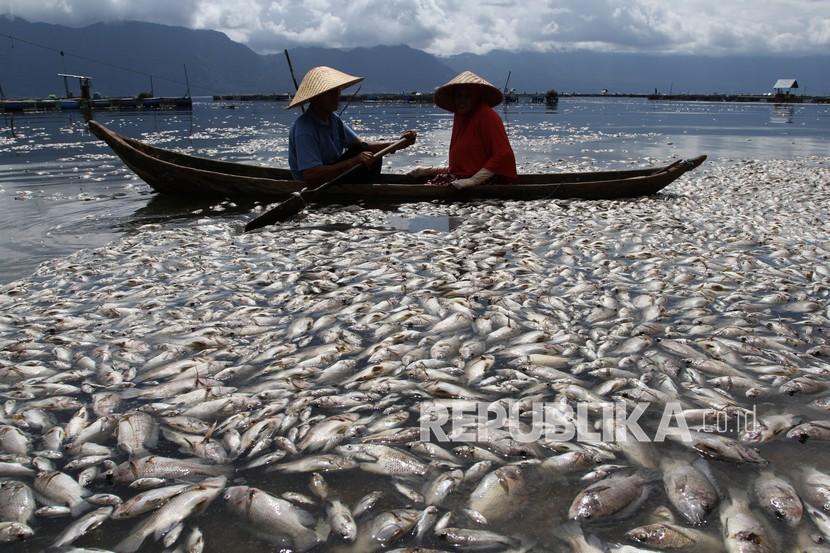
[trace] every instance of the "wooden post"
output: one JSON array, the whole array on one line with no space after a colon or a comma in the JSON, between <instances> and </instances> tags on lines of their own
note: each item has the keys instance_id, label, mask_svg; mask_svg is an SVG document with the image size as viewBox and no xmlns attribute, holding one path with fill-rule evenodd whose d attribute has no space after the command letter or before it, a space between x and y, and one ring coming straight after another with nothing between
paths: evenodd
<instances>
[{"instance_id":1,"label":"wooden post","mask_svg":"<svg viewBox=\"0 0 830 553\"><path fill-rule=\"evenodd\" d=\"M91 100L91 89L90 80L87 78L82 78L80 81L81 98L87 100Z\"/></svg>"},{"instance_id":2,"label":"wooden post","mask_svg":"<svg viewBox=\"0 0 830 553\"><path fill-rule=\"evenodd\" d=\"M191 95L190 90L189 79L186 64L184 64L184 70L186 81L186 97L190 97Z\"/></svg>"},{"instance_id":3,"label":"wooden post","mask_svg":"<svg viewBox=\"0 0 830 553\"><path fill-rule=\"evenodd\" d=\"M80 81L81 98L80 103L82 114L86 122L92 121L92 111L91 88L90 78L81 78Z\"/></svg>"}]
</instances>

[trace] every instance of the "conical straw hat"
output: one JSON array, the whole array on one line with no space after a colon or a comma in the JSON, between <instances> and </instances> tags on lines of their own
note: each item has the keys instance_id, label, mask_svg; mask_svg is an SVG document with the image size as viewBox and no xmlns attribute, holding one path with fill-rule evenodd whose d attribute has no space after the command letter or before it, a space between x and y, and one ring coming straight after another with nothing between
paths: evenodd
<instances>
[{"instance_id":1,"label":"conical straw hat","mask_svg":"<svg viewBox=\"0 0 830 553\"><path fill-rule=\"evenodd\" d=\"M313 68L307 72L299 86L296 94L287 107L292 108L309 101L315 97L337 88L345 88L353 85L363 80L363 77L357 77L326 66L319 66Z\"/></svg>"},{"instance_id":2,"label":"conical straw hat","mask_svg":"<svg viewBox=\"0 0 830 553\"><path fill-rule=\"evenodd\" d=\"M462 85L474 85L480 89L483 101L492 107L500 104L503 100L503 95L501 91L489 82L470 71L464 71L445 84L435 90L434 97L434 102L437 106L449 111L454 111L454 100L453 95L456 87Z\"/></svg>"}]
</instances>

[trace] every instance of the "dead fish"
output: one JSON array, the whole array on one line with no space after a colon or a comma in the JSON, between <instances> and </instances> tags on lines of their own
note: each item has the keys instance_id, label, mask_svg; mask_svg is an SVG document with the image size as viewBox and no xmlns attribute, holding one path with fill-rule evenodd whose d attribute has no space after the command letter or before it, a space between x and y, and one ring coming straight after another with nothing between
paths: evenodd
<instances>
[{"instance_id":1,"label":"dead fish","mask_svg":"<svg viewBox=\"0 0 830 553\"><path fill-rule=\"evenodd\" d=\"M369 511L374 507L383 495L383 492L379 491L374 491L368 493L356 502L353 511L353 517L356 518Z\"/></svg>"},{"instance_id":2,"label":"dead fish","mask_svg":"<svg viewBox=\"0 0 830 553\"><path fill-rule=\"evenodd\" d=\"M752 424L747 424L746 430L740 434L740 440L744 442L755 443L761 443L773 440L780 435L785 433L800 423L802 417L796 415L786 414L764 416L758 420L754 420Z\"/></svg>"},{"instance_id":3,"label":"dead fish","mask_svg":"<svg viewBox=\"0 0 830 553\"><path fill-rule=\"evenodd\" d=\"M752 512L744 494L737 490L730 490L729 499L722 504L720 516L724 540L730 553L772 553L777 550L767 533L763 525Z\"/></svg>"},{"instance_id":4,"label":"dead fish","mask_svg":"<svg viewBox=\"0 0 830 553\"><path fill-rule=\"evenodd\" d=\"M802 495L805 499L805 503L809 503L817 506L830 514L830 475L823 473L812 467L804 467L799 472L800 489Z\"/></svg>"},{"instance_id":5,"label":"dead fish","mask_svg":"<svg viewBox=\"0 0 830 553\"><path fill-rule=\"evenodd\" d=\"M223 465L211 465L184 459L177 459L158 456L150 456L123 462L112 470L109 476L112 480L119 483L128 484L136 480L145 478L188 479L203 476L215 476L226 475L232 471L231 467Z\"/></svg>"},{"instance_id":6,"label":"dead fish","mask_svg":"<svg viewBox=\"0 0 830 553\"><path fill-rule=\"evenodd\" d=\"M698 432L693 432L690 446L704 456L715 459L729 461L739 463L750 463L764 465L768 463L755 449L746 446L737 441L725 436Z\"/></svg>"},{"instance_id":7,"label":"dead fish","mask_svg":"<svg viewBox=\"0 0 830 553\"><path fill-rule=\"evenodd\" d=\"M267 472L278 471L292 473L321 472L347 470L355 468L359 466L358 460L335 454L324 454L308 456L296 460L270 466L266 470Z\"/></svg>"},{"instance_id":8,"label":"dead fish","mask_svg":"<svg viewBox=\"0 0 830 553\"><path fill-rule=\"evenodd\" d=\"M277 543L287 543L296 550L302 552L314 547L320 540L316 533L311 528L315 521L314 516L284 500L273 496L259 489L245 486L235 486L227 489L224 495L226 502L234 513L271 540Z\"/></svg>"},{"instance_id":9,"label":"dead fish","mask_svg":"<svg viewBox=\"0 0 830 553\"><path fill-rule=\"evenodd\" d=\"M628 475L613 475L590 485L579 493L573 501L569 510L569 518L578 521L594 521L604 519L612 516L623 517L635 511L647 497L650 491L648 484L655 479L644 473L636 473Z\"/></svg>"},{"instance_id":10,"label":"dead fish","mask_svg":"<svg viewBox=\"0 0 830 553\"><path fill-rule=\"evenodd\" d=\"M133 553L140 548L145 539L151 534L155 534L156 539L160 538L181 522L193 514L199 513L205 510L210 504L224 489L227 479L223 476L208 478L197 484L192 485L182 493L174 497L151 515L147 517L137 526L120 542L114 548L115 553Z\"/></svg>"},{"instance_id":11,"label":"dead fish","mask_svg":"<svg viewBox=\"0 0 830 553\"><path fill-rule=\"evenodd\" d=\"M352 542L356 539L357 533L357 528L353 517L348 507L339 500L340 499L329 499L326 503L326 513L333 532L344 541L348 542Z\"/></svg>"},{"instance_id":12,"label":"dead fish","mask_svg":"<svg viewBox=\"0 0 830 553\"><path fill-rule=\"evenodd\" d=\"M760 506L777 519L783 520L789 525L793 527L797 526L801 520L803 509L801 501L792 485L776 476L770 471L762 471L756 479L753 488L756 497Z\"/></svg>"},{"instance_id":13,"label":"dead fish","mask_svg":"<svg viewBox=\"0 0 830 553\"><path fill-rule=\"evenodd\" d=\"M35 498L31 489L25 483L13 480L7 480L5 481L0 481L0 521L19 522L19 523L28 524L36 508Z\"/></svg>"},{"instance_id":14,"label":"dead fish","mask_svg":"<svg viewBox=\"0 0 830 553\"><path fill-rule=\"evenodd\" d=\"M111 516L114 519L131 518L157 509L164 505L170 499L189 488L191 484L179 484L176 485L153 489L137 494L127 500L116 506Z\"/></svg>"},{"instance_id":15,"label":"dead fish","mask_svg":"<svg viewBox=\"0 0 830 553\"><path fill-rule=\"evenodd\" d=\"M830 421L818 420L800 424L787 432L787 437L798 440L799 442L804 443L809 439L826 441L830 439Z\"/></svg>"},{"instance_id":16,"label":"dead fish","mask_svg":"<svg viewBox=\"0 0 830 553\"><path fill-rule=\"evenodd\" d=\"M73 543L78 539L103 524L109 517L113 510L113 507L107 506L95 510L81 517L69 525L58 535L53 543L53 547L61 547Z\"/></svg>"},{"instance_id":17,"label":"dead fish","mask_svg":"<svg viewBox=\"0 0 830 553\"><path fill-rule=\"evenodd\" d=\"M357 553L372 553L396 541L412 531L420 515L420 511L408 509L396 509L381 513L368 522L361 524L358 530L358 536L351 550Z\"/></svg>"},{"instance_id":18,"label":"dead fish","mask_svg":"<svg viewBox=\"0 0 830 553\"><path fill-rule=\"evenodd\" d=\"M484 516L488 520L499 520L511 516L524 499L525 487L525 480L520 467L510 465L501 467L489 473L481 479L476 487L471 493L468 503L468 507Z\"/></svg>"},{"instance_id":19,"label":"dead fish","mask_svg":"<svg viewBox=\"0 0 830 553\"><path fill-rule=\"evenodd\" d=\"M695 467L695 464L679 460L668 460L661 463L663 471L663 479L667 496L672 504L688 522L694 525L702 525L719 502L718 494L707 476Z\"/></svg>"},{"instance_id":20,"label":"dead fish","mask_svg":"<svg viewBox=\"0 0 830 553\"><path fill-rule=\"evenodd\" d=\"M347 458L358 462L359 468L370 473L394 476L405 476L409 475L420 476L427 472L427 466L415 457L403 451L382 444L349 444L336 447L336 451Z\"/></svg>"},{"instance_id":21,"label":"dead fish","mask_svg":"<svg viewBox=\"0 0 830 553\"><path fill-rule=\"evenodd\" d=\"M436 532L437 537L443 540L455 547L462 549L476 549L500 547L512 547L518 544L518 539L489 531L448 527Z\"/></svg>"},{"instance_id":22,"label":"dead fish","mask_svg":"<svg viewBox=\"0 0 830 553\"><path fill-rule=\"evenodd\" d=\"M700 551L717 551L722 549L722 542L707 533L687 528L668 522L657 522L633 529L625 533L627 538L640 544L662 550L686 549Z\"/></svg>"},{"instance_id":23,"label":"dead fish","mask_svg":"<svg viewBox=\"0 0 830 553\"><path fill-rule=\"evenodd\" d=\"M0 425L0 451L16 455L27 456L30 448L30 442L26 435L16 427L7 425Z\"/></svg>"},{"instance_id":24,"label":"dead fish","mask_svg":"<svg viewBox=\"0 0 830 553\"><path fill-rule=\"evenodd\" d=\"M801 376L792 379L780 386L780 391L791 396L798 394L812 395L828 390L828 383L806 376Z\"/></svg>"},{"instance_id":25,"label":"dead fish","mask_svg":"<svg viewBox=\"0 0 830 553\"><path fill-rule=\"evenodd\" d=\"M463 470L457 469L440 474L427 484L424 491L424 500L427 505L441 505L449 494L450 494L459 486L463 479L464 475Z\"/></svg>"},{"instance_id":26,"label":"dead fish","mask_svg":"<svg viewBox=\"0 0 830 553\"><path fill-rule=\"evenodd\" d=\"M91 494L76 481L68 475L59 471L45 471L37 474L34 480L34 489L40 494L60 504L68 506L71 510L73 515L77 516L82 513L86 506L86 503L83 498Z\"/></svg>"},{"instance_id":27,"label":"dead fish","mask_svg":"<svg viewBox=\"0 0 830 553\"><path fill-rule=\"evenodd\" d=\"M27 525L19 522L5 521L0 522L0 543L12 543L30 538L34 535L34 531Z\"/></svg>"}]
</instances>

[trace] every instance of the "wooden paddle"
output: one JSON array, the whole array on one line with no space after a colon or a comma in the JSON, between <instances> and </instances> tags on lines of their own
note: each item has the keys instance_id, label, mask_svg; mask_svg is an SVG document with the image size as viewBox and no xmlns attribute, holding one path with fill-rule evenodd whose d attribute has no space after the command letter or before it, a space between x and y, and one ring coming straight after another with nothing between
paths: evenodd
<instances>
[{"instance_id":1,"label":"wooden paddle","mask_svg":"<svg viewBox=\"0 0 830 553\"><path fill-rule=\"evenodd\" d=\"M245 225L245 232L290 219L299 212L311 201L318 197L329 187L362 165L357 164L344 171L332 179L311 190L304 188L298 192L294 192L291 197L257 218ZM372 155L375 158L379 158L406 143L407 139L403 138Z\"/></svg>"}]
</instances>

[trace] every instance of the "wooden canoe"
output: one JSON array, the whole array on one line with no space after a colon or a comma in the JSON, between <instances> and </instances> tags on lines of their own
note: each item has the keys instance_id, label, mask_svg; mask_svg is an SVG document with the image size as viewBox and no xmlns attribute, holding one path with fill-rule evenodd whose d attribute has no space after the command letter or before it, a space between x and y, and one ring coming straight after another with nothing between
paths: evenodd
<instances>
[{"instance_id":1,"label":"wooden canoe","mask_svg":"<svg viewBox=\"0 0 830 553\"><path fill-rule=\"evenodd\" d=\"M521 174L517 183L510 185L485 185L458 191L451 187L422 186L424 181L400 174L383 174L378 184L355 184L333 187L328 190L326 198L335 201L351 201L359 199L396 202L411 201L427 201L435 199L457 200L489 198L525 200L553 198L618 199L655 194L685 173L699 166L707 157L703 155L692 159L680 160L666 166L642 169L593 172L543 174ZM197 198L220 197L274 200L285 197L304 188L304 183L292 180L290 170L211 160L160 149L122 135L95 121L89 121L91 133L106 142L132 171L159 193Z\"/></svg>"}]
</instances>

